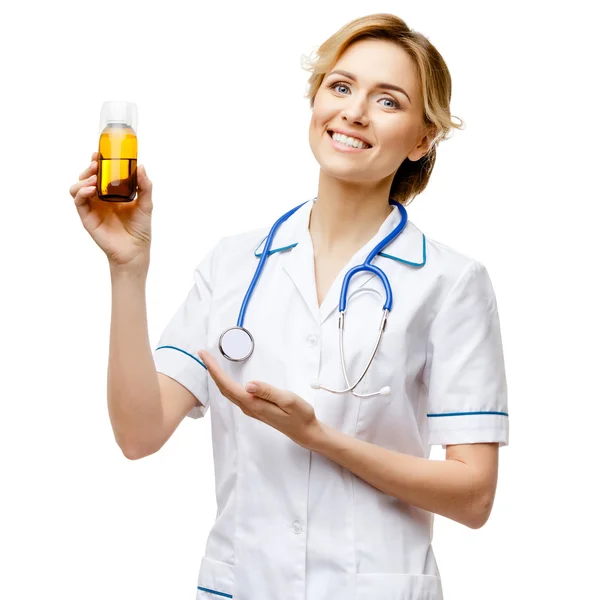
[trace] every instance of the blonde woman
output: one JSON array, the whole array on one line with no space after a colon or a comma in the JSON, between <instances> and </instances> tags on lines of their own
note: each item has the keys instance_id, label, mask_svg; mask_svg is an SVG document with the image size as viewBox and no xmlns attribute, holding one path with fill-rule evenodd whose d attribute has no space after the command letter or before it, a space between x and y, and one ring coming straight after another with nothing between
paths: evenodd
<instances>
[{"instance_id":1,"label":"blonde woman","mask_svg":"<svg viewBox=\"0 0 600 600\"><path fill-rule=\"evenodd\" d=\"M431 545L432 522L436 513L477 529L489 518L497 481L499 447L508 444L507 394L500 329L494 291L483 264L425 236L406 216L405 206L426 187L435 162L437 144L456 126L450 116L451 78L444 60L430 42L394 15L376 14L350 22L324 43L309 64L310 146L321 168L316 198L307 201L286 190L285 219L256 231L224 237L195 268L193 286L152 352L148 340L144 290L149 261L152 186L143 167L138 168L138 200L118 208L99 202L95 194L95 159L71 190L83 224L110 259L113 298L109 364L108 405L116 440L127 458L138 459L158 451L185 417L200 418L211 412L218 513L199 569L197 600L441 600L442 585ZM445 446L445 461L428 459L433 444Z\"/></svg>"}]
</instances>

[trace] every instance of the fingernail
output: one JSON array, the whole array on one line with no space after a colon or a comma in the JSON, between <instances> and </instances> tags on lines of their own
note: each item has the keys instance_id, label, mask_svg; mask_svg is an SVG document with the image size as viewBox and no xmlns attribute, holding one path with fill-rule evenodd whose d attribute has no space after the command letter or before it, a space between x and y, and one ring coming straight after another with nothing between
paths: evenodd
<instances>
[{"instance_id":1,"label":"fingernail","mask_svg":"<svg viewBox=\"0 0 600 600\"><path fill-rule=\"evenodd\" d=\"M256 384L252 383L248 383L245 388L248 393L255 393L258 391L258 387Z\"/></svg>"}]
</instances>

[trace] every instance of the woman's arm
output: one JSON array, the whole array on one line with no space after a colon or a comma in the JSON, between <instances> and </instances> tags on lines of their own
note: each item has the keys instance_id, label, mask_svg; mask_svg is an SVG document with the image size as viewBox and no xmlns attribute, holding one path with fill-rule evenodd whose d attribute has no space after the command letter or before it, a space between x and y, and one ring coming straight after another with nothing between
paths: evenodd
<instances>
[{"instance_id":1,"label":"woman's arm","mask_svg":"<svg viewBox=\"0 0 600 600\"><path fill-rule=\"evenodd\" d=\"M498 469L498 443L447 445L445 461L425 459L392 451L344 434L320 422L320 432L308 448L336 462L376 488L409 504L430 512L437 513L474 529L482 527L490 515L496 489Z\"/></svg>"},{"instance_id":2,"label":"woman's arm","mask_svg":"<svg viewBox=\"0 0 600 600\"><path fill-rule=\"evenodd\" d=\"M228 375L207 351L199 351L200 356L221 393L241 409L244 414L268 424L309 450L317 452L336 462L381 491L427 511L440 514L473 528L480 528L488 519L495 494L498 465L498 443L447 445L446 461L436 461L395 452L344 434L318 420L311 405L293 392L276 388L266 383L254 380L247 383L245 389Z\"/></svg>"}]
</instances>

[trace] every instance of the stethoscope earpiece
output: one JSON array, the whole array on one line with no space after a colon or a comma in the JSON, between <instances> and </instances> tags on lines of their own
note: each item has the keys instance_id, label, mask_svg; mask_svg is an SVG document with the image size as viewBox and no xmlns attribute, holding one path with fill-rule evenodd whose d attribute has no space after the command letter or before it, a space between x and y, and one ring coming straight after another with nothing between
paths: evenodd
<instances>
[{"instance_id":1,"label":"stethoscope earpiece","mask_svg":"<svg viewBox=\"0 0 600 600\"><path fill-rule=\"evenodd\" d=\"M384 386L380 391L375 393L362 396L357 394L359 397L370 397L378 395L383 396L391 396L391 390L390 386ZM325 389L317 380L313 380L310 384L311 388L316 390ZM353 393L355 391L349 390Z\"/></svg>"}]
</instances>

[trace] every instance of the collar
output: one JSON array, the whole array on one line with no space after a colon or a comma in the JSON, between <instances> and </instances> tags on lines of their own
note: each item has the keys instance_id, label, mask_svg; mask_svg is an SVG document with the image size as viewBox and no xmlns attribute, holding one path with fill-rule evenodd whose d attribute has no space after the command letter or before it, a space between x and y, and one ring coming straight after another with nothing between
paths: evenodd
<instances>
[{"instance_id":1,"label":"collar","mask_svg":"<svg viewBox=\"0 0 600 600\"><path fill-rule=\"evenodd\" d=\"M314 276L314 258L312 242L308 227L310 215L315 199L303 205L279 227L274 237L269 255L279 253L285 257L282 266L294 283L302 296L316 323L323 323L339 306L339 298L345 270L338 275L320 306L318 306ZM373 264L377 264L379 257L389 264L394 262L399 268L422 267L426 264L426 238L409 220L401 234L380 252ZM395 208L388 216L372 239L359 250L351 260L352 264L361 264L366 258L368 254L400 221L400 212ZM362 287L376 275L370 273L360 272L353 278L352 289L356 290ZM254 252L257 258L262 256L266 240L266 236ZM386 265L380 264L381 268L386 272Z\"/></svg>"},{"instance_id":2,"label":"collar","mask_svg":"<svg viewBox=\"0 0 600 600\"><path fill-rule=\"evenodd\" d=\"M426 240L425 236L409 219L402 233L377 255L409 266L419 268L426 265ZM303 234L307 231L311 211L316 198L308 201L281 225L275 234L269 256L275 253L293 250L297 245ZM383 223L372 241L371 248L400 223L400 213L395 207ZM267 235L261 241L254 253L258 259L262 256Z\"/></svg>"}]
</instances>

